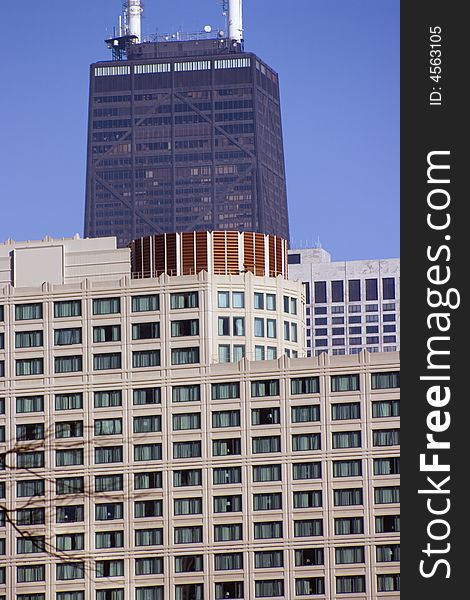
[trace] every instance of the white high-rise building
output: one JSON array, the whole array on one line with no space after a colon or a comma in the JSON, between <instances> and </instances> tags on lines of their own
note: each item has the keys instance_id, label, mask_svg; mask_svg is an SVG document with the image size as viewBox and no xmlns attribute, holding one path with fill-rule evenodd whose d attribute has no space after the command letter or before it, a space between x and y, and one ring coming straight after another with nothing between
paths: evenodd
<instances>
[{"instance_id":1,"label":"white high-rise building","mask_svg":"<svg viewBox=\"0 0 470 600\"><path fill-rule=\"evenodd\" d=\"M400 350L400 268L399 259L332 261L330 253L320 248L289 250L289 279L304 283L306 298L306 331L307 355L312 356L324 353L335 355L356 354L365 349L371 352L388 352Z\"/></svg>"},{"instance_id":2,"label":"white high-rise building","mask_svg":"<svg viewBox=\"0 0 470 600\"><path fill-rule=\"evenodd\" d=\"M399 598L399 358L396 352L303 358L303 285L285 278L283 250L271 236L253 238L246 234L222 238L207 233L207 237L147 239L129 249L116 249L114 239L66 240L4 244L0 250L0 599L7 600L204 600L275 598ZM277 247L279 260L270 251Z\"/></svg>"}]
</instances>

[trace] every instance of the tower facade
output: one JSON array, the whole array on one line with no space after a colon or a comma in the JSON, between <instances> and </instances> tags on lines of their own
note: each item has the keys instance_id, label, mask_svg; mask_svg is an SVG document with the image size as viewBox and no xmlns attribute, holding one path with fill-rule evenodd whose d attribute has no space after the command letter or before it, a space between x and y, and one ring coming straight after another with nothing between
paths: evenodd
<instances>
[{"instance_id":1,"label":"tower facade","mask_svg":"<svg viewBox=\"0 0 470 600\"><path fill-rule=\"evenodd\" d=\"M288 240L289 234L278 75L254 54L243 51L243 43L229 38L136 43L132 35L114 40L113 58L122 59L91 64L88 144L85 237L117 236L120 247L141 236L179 231L216 230L245 230L272 234Z\"/></svg>"}]
</instances>

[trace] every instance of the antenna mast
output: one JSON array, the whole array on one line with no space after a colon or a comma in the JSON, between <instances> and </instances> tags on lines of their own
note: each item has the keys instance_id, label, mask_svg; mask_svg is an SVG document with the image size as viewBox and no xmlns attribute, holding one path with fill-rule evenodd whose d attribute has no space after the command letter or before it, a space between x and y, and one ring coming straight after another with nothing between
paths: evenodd
<instances>
[{"instance_id":1,"label":"antenna mast","mask_svg":"<svg viewBox=\"0 0 470 600\"><path fill-rule=\"evenodd\" d=\"M242 4L242 0L228 0L228 35L229 39L233 40L240 43L243 42L243 25Z\"/></svg>"},{"instance_id":2,"label":"antenna mast","mask_svg":"<svg viewBox=\"0 0 470 600\"><path fill-rule=\"evenodd\" d=\"M136 41L138 44L141 40L141 18L143 10L141 3L141 0L128 0L128 6L127 10L128 18L128 35L134 36L138 39Z\"/></svg>"}]
</instances>

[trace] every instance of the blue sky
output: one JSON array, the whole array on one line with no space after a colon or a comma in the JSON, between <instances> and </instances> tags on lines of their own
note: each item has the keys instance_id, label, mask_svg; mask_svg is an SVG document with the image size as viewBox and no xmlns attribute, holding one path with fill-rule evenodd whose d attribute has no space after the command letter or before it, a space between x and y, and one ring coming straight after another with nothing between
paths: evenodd
<instances>
[{"instance_id":1,"label":"blue sky","mask_svg":"<svg viewBox=\"0 0 470 600\"><path fill-rule=\"evenodd\" d=\"M295 247L315 244L317 240L338 259L385 258L399 255L399 0L298 0L291 2L276 0L245 0L245 46L271 65L280 75L291 237ZM110 33L120 11L121 0L49 0L45 2L10 3L7 22L14 25L14 30L3 32L3 87L0 99L3 140L0 152L1 191L0 242L10 237L18 240L39 239L46 235L61 237L83 232L89 63L109 57L103 39ZM169 32L183 27L185 31L200 31L205 24L224 25L218 0L145 0L144 33Z\"/></svg>"}]
</instances>

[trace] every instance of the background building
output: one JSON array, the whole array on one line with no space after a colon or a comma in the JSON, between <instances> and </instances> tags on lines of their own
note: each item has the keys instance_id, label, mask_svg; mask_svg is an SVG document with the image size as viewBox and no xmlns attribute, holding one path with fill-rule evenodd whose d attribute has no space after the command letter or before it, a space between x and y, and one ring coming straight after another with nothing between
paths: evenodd
<instances>
[{"instance_id":1,"label":"background building","mask_svg":"<svg viewBox=\"0 0 470 600\"><path fill-rule=\"evenodd\" d=\"M400 344L400 264L398 259L331 261L331 254L320 248L289 250L289 278L304 282L306 298L306 325L307 355L318 355L324 352L335 355L354 354L366 349L370 352L387 352L399 350Z\"/></svg>"},{"instance_id":2,"label":"background building","mask_svg":"<svg viewBox=\"0 0 470 600\"><path fill-rule=\"evenodd\" d=\"M255 321L272 319L279 333L285 321L298 322L302 300L300 285L281 276L197 274L132 278L129 249L116 249L114 240L72 240L9 244L0 247L1 300L0 309L0 449L2 455L0 541L0 597L42 600L186 600L317 596L331 598L399 598L399 446L399 382L397 353L366 353L345 357L287 358L286 351L301 353L303 341L268 340L282 357L276 360L218 363L219 318L245 318L247 355L257 345Z\"/></svg>"},{"instance_id":3,"label":"background building","mask_svg":"<svg viewBox=\"0 0 470 600\"><path fill-rule=\"evenodd\" d=\"M115 60L91 64L85 230L85 237L117 236L120 247L141 236L167 232L205 230L241 230L268 233L289 239L284 159L278 75L253 53L245 52L239 27L221 38L217 33L178 37L178 41L167 41L172 36L155 36L153 42L141 42L139 24L134 31L108 41ZM229 1L232 6L242 3Z\"/></svg>"}]
</instances>

